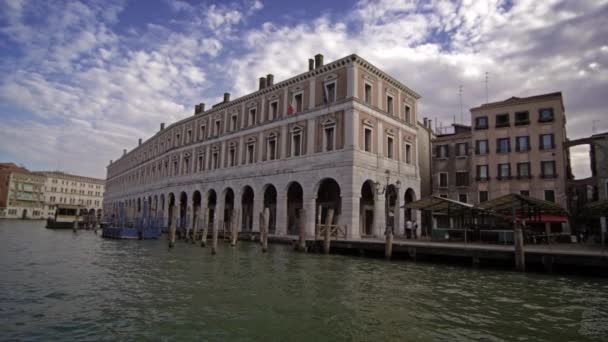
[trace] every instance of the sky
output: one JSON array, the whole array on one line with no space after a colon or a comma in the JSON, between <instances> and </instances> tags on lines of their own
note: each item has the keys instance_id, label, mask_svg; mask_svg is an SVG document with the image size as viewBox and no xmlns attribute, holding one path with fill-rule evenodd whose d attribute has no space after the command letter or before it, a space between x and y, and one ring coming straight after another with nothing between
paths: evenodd
<instances>
[{"instance_id":1,"label":"sky","mask_svg":"<svg viewBox=\"0 0 608 342\"><path fill-rule=\"evenodd\" d=\"M420 94L419 118L428 117L448 125L455 121L469 123L469 109L486 102L486 84L488 101L562 91L566 109L568 138L575 139L608 130L608 0L535 0L401 1L397 0L321 1L242 0L238 1L133 0L45 1L0 0L0 162L12 161L34 170L60 170L87 176L105 178L107 165L122 156L122 150L135 148L139 138L147 139L157 131L161 122L169 124L193 114L195 104L203 102L208 106L220 102L225 91L235 98L256 91L258 78L269 73L275 74L275 83L307 70L309 58L321 52L329 62L353 53L358 54ZM576 176L588 174L588 150L584 147L570 151Z\"/></svg>"}]
</instances>

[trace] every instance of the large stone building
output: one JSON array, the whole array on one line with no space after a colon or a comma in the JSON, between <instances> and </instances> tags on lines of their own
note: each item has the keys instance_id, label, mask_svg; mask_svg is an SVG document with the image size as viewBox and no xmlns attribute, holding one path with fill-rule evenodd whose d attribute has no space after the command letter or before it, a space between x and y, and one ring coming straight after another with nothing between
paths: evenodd
<instances>
[{"instance_id":1,"label":"large stone building","mask_svg":"<svg viewBox=\"0 0 608 342\"><path fill-rule=\"evenodd\" d=\"M100 179L69 174L57 171L41 171L34 173L45 177L44 191L45 213L46 217L54 217L57 206L62 204L79 206L81 209L79 213L81 216L88 215L101 215L105 188L105 181Z\"/></svg>"},{"instance_id":2,"label":"large stone building","mask_svg":"<svg viewBox=\"0 0 608 342\"><path fill-rule=\"evenodd\" d=\"M0 163L0 218L44 219L44 197L43 192L45 177L31 172L25 168L16 165L12 163Z\"/></svg>"},{"instance_id":3,"label":"large stone building","mask_svg":"<svg viewBox=\"0 0 608 342\"><path fill-rule=\"evenodd\" d=\"M484 104L471 110L472 128L456 127L455 134L438 136L433 145L434 157L433 169L437 182L433 184L433 192L455 200L460 200L476 204L511 193L523 194L558 203L564 208L567 208L566 180L569 174L569 160L566 145L566 119L561 92L521 98L513 97L504 101Z\"/></svg>"},{"instance_id":4,"label":"large stone building","mask_svg":"<svg viewBox=\"0 0 608 342\"><path fill-rule=\"evenodd\" d=\"M272 75L260 78L259 89L255 92L233 100L225 93L224 101L205 111L204 103L196 106L194 115L165 128L163 123L155 135L108 165L104 213L117 216L122 205L129 216L140 217L147 203L152 216L164 218L167 225L171 220L172 206L179 206L180 225L190 228L198 208L209 208L209 221L219 227L230 221L232 212L240 213L241 231L259 231L259 215L265 207L270 209L270 231L280 235L297 234L297 219L303 213L305 233L309 236L314 235L316 223L326 223L329 208L335 211L333 224L345 226L347 237L382 236L387 225L394 225L397 234L403 233L404 216L412 213L401 208L406 201L418 198L420 183L418 169L417 124L418 94L357 55L351 55L327 64L323 64L323 55L318 55L309 60L309 71L275 84Z\"/></svg>"}]
</instances>

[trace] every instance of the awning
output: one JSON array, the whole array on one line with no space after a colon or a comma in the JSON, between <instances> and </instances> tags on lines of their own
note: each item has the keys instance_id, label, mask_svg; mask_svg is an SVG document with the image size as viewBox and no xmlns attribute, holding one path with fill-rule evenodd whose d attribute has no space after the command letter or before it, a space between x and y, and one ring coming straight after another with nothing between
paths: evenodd
<instances>
[{"instance_id":1,"label":"awning","mask_svg":"<svg viewBox=\"0 0 608 342\"><path fill-rule=\"evenodd\" d=\"M584 215L595 217L608 216L608 200L600 200L602 201L598 201L586 204L583 210Z\"/></svg>"},{"instance_id":2,"label":"awning","mask_svg":"<svg viewBox=\"0 0 608 342\"><path fill-rule=\"evenodd\" d=\"M427 210L437 212L454 212L463 211L480 210L471 204L458 201L433 195L432 195L416 201L408 203L401 207L405 208L421 210Z\"/></svg>"},{"instance_id":3,"label":"awning","mask_svg":"<svg viewBox=\"0 0 608 342\"><path fill-rule=\"evenodd\" d=\"M518 216L518 220L525 219L529 222L533 222L554 223L563 223L568 222L568 216L564 215L546 214L541 214L539 215L533 215L528 217L524 216Z\"/></svg>"},{"instance_id":4,"label":"awning","mask_svg":"<svg viewBox=\"0 0 608 342\"><path fill-rule=\"evenodd\" d=\"M561 216L566 216L568 215L567 211L556 203L543 200L527 196L523 196L518 194L509 194L479 204L478 207L482 209L505 215L511 215L514 209L519 215L533 215L551 214Z\"/></svg>"}]
</instances>

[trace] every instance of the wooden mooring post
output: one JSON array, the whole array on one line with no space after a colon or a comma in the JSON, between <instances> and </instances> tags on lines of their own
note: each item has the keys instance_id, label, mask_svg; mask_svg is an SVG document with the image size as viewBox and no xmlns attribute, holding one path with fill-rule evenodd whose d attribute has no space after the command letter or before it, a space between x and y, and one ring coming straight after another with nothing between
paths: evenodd
<instances>
[{"instance_id":1,"label":"wooden mooring post","mask_svg":"<svg viewBox=\"0 0 608 342\"><path fill-rule=\"evenodd\" d=\"M324 232L324 237L323 248L324 254L328 254L330 253L331 243L331 226L333 219L334 214L334 210L335 209L332 208L328 209L328 214L327 219L326 228Z\"/></svg>"},{"instance_id":2,"label":"wooden mooring post","mask_svg":"<svg viewBox=\"0 0 608 342\"><path fill-rule=\"evenodd\" d=\"M77 215L73 223L73 232L76 233L78 229L78 224L79 216Z\"/></svg>"},{"instance_id":3,"label":"wooden mooring post","mask_svg":"<svg viewBox=\"0 0 608 342\"><path fill-rule=\"evenodd\" d=\"M262 247L262 253L266 253L268 249L268 234L269 224L270 212L269 208L264 208L262 216L263 220L262 221L262 229L261 233Z\"/></svg>"},{"instance_id":4,"label":"wooden mooring post","mask_svg":"<svg viewBox=\"0 0 608 342\"><path fill-rule=\"evenodd\" d=\"M299 235L298 246L298 250L301 252L306 252L306 247L305 228L305 224L304 226L305 218L305 209L301 209L300 212L300 216L297 222L298 231Z\"/></svg>"},{"instance_id":5,"label":"wooden mooring post","mask_svg":"<svg viewBox=\"0 0 608 342\"><path fill-rule=\"evenodd\" d=\"M385 236L386 234L385 249L385 255L386 259L390 260L392 256L393 244L393 235L392 228L388 227Z\"/></svg>"},{"instance_id":6,"label":"wooden mooring post","mask_svg":"<svg viewBox=\"0 0 608 342\"><path fill-rule=\"evenodd\" d=\"M211 253L212 255L216 255L217 251L217 247L218 233L217 220L216 222L212 228L212 244Z\"/></svg>"},{"instance_id":7,"label":"wooden mooring post","mask_svg":"<svg viewBox=\"0 0 608 342\"><path fill-rule=\"evenodd\" d=\"M173 206L173 212L169 233L169 248L173 248L175 245L177 220L176 219L178 214L178 210L177 206Z\"/></svg>"},{"instance_id":8,"label":"wooden mooring post","mask_svg":"<svg viewBox=\"0 0 608 342\"><path fill-rule=\"evenodd\" d=\"M194 228L193 226L192 244L195 244L197 240L197 236L202 219L201 218L202 208L199 207L199 208L195 216L193 224Z\"/></svg>"},{"instance_id":9,"label":"wooden mooring post","mask_svg":"<svg viewBox=\"0 0 608 342\"><path fill-rule=\"evenodd\" d=\"M206 247L207 236L208 232L209 216L209 208L205 208L203 220L202 224L203 226L203 228L201 240L201 247Z\"/></svg>"},{"instance_id":10,"label":"wooden mooring post","mask_svg":"<svg viewBox=\"0 0 608 342\"><path fill-rule=\"evenodd\" d=\"M238 210L233 210L230 225L231 223L231 241L230 245L233 247L236 246L238 237L238 219L240 215Z\"/></svg>"},{"instance_id":11,"label":"wooden mooring post","mask_svg":"<svg viewBox=\"0 0 608 342\"><path fill-rule=\"evenodd\" d=\"M515 262L516 270L521 272L525 272L525 254L524 250L523 231L519 226L515 228L514 236L515 252Z\"/></svg>"}]
</instances>

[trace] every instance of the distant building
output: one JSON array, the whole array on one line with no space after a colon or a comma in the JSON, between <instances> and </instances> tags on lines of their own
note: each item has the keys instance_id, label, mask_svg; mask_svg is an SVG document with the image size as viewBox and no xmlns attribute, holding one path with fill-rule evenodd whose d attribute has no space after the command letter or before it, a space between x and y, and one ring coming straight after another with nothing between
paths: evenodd
<instances>
[{"instance_id":1,"label":"distant building","mask_svg":"<svg viewBox=\"0 0 608 342\"><path fill-rule=\"evenodd\" d=\"M472 155L471 141L472 135L470 126L454 124L452 133L442 134L438 134L435 138L433 144L433 189L432 194L438 196L456 200L467 203L474 202L473 197L476 195L471 191L472 179L472 168L471 163Z\"/></svg>"},{"instance_id":2,"label":"distant building","mask_svg":"<svg viewBox=\"0 0 608 342\"><path fill-rule=\"evenodd\" d=\"M57 206L62 204L79 206L81 209L79 213L82 216L94 214L98 216L102 215L103 198L105 190L105 181L100 179L69 174L57 171L41 171L34 173L45 178L44 189L44 207L45 217L54 217Z\"/></svg>"},{"instance_id":3,"label":"distant building","mask_svg":"<svg viewBox=\"0 0 608 342\"><path fill-rule=\"evenodd\" d=\"M13 163L0 163L0 218L42 219L44 219L44 196L43 192L45 177L31 172L25 168L20 167Z\"/></svg>"},{"instance_id":4,"label":"distant building","mask_svg":"<svg viewBox=\"0 0 608 342\"><path fill-rule=\"evenodd\" d=\"M431 148L432 144L435 139L435 135L431 127L431 120L424 118L423 123L418 122L418 132L417 136L418 154L418 163L420 178L420 194L418 199L428 196L432 194L432 186L433 182L432 173L432 157Z\"/></svg>"}]
</instances>

